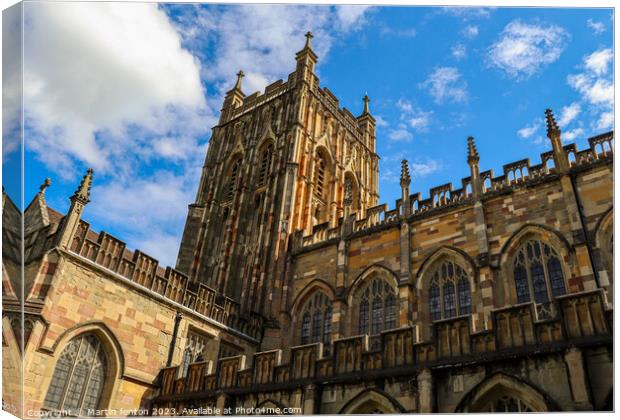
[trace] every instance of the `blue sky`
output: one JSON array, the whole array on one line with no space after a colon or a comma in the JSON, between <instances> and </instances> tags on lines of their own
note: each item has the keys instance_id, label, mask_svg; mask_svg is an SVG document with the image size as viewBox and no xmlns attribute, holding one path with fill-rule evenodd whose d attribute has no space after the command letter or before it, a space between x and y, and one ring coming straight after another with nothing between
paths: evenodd
<instances>
[{"instance_id":1,"label":"blue sky","mask_svg":"<svg viewBox=\"0 0 620 420\"><path fill-rule=\"evenodd\" d=\"M47 194L48 205L64 212L69 198L87 167L95 168L95 184L84 216L97 230L102 229L173 266L189 202L193 201L212 125L216 123L224 92L232 87L238 69L245 70L244 91L248 95L294 70L294 53L302 48L306 30L314 32L313 46L319 57L317 72L321 82L339 97L341 105L359 115L365 91L371 97L371 111L377 119L377 146L380 157L380 200L392 208L401 191L398 182L400 159L407 158L413 171L411 189L427 198L429 188L449 181L458 189L461 178L467 176L466 137L474 135L481 158L481 169L501 174L503 164L526 157L538 164L540 153L549 149L543 121L545 107L553 107L567 143L575 141L580 149L587 148L587 137L613 129L613 11L605 9L364 7L352 6L239 6L199 5L28 3L25 11L26 21L24 79L25 139L25 198L28 203L46 176L53 179ZM5 137L3 163L5 172L18 158ZM13 197L17 190L5 179L7 190Z\"/></svg>"}]
</instances>

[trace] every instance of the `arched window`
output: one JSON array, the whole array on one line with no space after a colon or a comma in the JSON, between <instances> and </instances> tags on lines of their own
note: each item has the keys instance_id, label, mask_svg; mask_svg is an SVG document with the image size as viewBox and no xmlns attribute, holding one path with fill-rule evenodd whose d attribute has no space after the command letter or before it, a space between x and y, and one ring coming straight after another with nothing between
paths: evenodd
<instances>
[{"instance_id":1,"label":"arched window","mask_svg":"<svg viewBox=\"0 0 620 420\"><path fill-rule=\"evenodd\" d=\"M273 145L274 144L270 143L263 147L261 151L260 157L258 177L257 184L258 187L264 186L266 184L268 176L270 172L271 167L273 158Z\"/></svg>"},{"instance_id":2,"label":"arched window","mask_svg":"<svg viewBox=\"0 0 620 420\"><path fill-rule=\"evenodd\" d=\"M514 413L521 412L531 412L535 411L528 404L522 400L513 396L507 395L503 395L505 396L497 397L494 401L489 401L487 405L481 408L480 412Z\"/></svg>"},{"instance_id":3,"label":"arched window","mask_svg":"<svg viewBox=\"0 0 620 420\"><path fill-rule=\"evenodd\" d=\"M44 403L44 408L51 410L61 410L72 416L82 416L89 415L87 410L95 410L99 408L100 400L106 377L107 361L105 352L98 338L93 334L84 334L70 341L61 354L55 368L51 382Z\"/></svg>"},{"instance_id":4,"label":"arched window","mask_svg":"<svg viewBox=\"0 0 620 420\"><path fill-rule=\"evenodd\" d=\"M518 250L514 259L513 268L513 272L516 291L517 303L523 303L531 301L533 296L535 303L548 303L552 298L566 294L564 277L560 259L557 253L551 246L536 239L530 239L523 244Z\"/></svg>"},{"instance_id":5,"label":"arched window","mask_svg":"<svg viewBox=\"0 0 620 420\"><path fill-rule=\"evenodd\" d=\"M471 313L471 293L469 280L465 271L462 267L457 264L450 261L443 261L431 275L431 279L428 296L429 300L429 309L431 321L465 315Z\"/></svg>"},{"instance_id":6,"label":"arched window","mask_svg":"<svg viewBox=\"0 0 620 420\"><path fill-rule=\"evenodd\" d=\"M375 335L384 330L391 329L396 327L396 295L394 290L385 280L376 278L370 281L362 293L359 308L359 333Z\"/></svg>"},{"instance_id":7,"label":"arched window","mask_svg":"<svg viewBox=\"0 0 620 420\"><path fill-rule=\"evenodd\" d=\"M235 191L236 191L240 173L242 160L239 158L233 162L231 166L230 172L227 183L225 189L225 201L229 201L233 199Z\"/></svg>"},{"instance_id":8,"label":"arched window","mask_svg":"<svg viewBox=\"0 0 620 420\"><path fill-rule=\"evenodd\" d=\"M316 196L324 200L327 187L326 170L327 165L324 157L321 153L317 153L315 169L315 185L314 187Z\"/></svg>"},{"instance_id":9,"label":"arched window","mask_svg":"<svg viewBox=\"0 0 620 420\"><path fill-rule=\"evenodd\" d=\"M332 307L329 299L323 292L317 292L309 300L302 311L301 340L301 344L307 344L321 342L325 344L329 344L331 340L332 320Z\"/></svg>"}]
</instances>

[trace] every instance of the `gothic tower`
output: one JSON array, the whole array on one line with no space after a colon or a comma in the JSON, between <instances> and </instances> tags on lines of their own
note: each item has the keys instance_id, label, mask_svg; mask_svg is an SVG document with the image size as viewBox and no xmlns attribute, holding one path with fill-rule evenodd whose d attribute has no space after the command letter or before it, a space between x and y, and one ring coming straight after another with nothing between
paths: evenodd
<instances>
[{"instance_id":1,"label":"gothic tower","mask_svg":"<svg viewBox=\"0 0 620 420\"><path fill-rule=\"evenodd\" d=\"M285 277L286 258L290 235L299 230L309 235L315 225L327 223L336 228L345 211L345 188L348 193L348 213L362 219L369 208L378 204L378 162L375 121L369 111L369 99L365 95L363 113L357 118L347 110L339 108L338 99L326 88L320 88L314 69L318 59L311 47L312 34L307 32L305 47L296 54L297 66L286 82L280 80L266 87L265 92L246 96L242 90L243 71L238 73L235 87L226 94L219 122L213 129L195 202L190 205L177 262L177 269L188 274L193 283L203 282L240 303L242 312L256 312L275 322L286 303L281 301L281 291L289 282Z\"/></svg>"}]
</instances>

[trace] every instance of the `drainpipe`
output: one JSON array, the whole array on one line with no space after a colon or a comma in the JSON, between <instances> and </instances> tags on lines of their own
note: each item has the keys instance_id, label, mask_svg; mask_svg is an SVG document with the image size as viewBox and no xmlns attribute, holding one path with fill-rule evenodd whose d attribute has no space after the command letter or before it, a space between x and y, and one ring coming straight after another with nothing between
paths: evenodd
<instances>
[{"instance_id":1,"label":"drainpipe","mask_svg":"<svg viewBox=\"0 0 620 420\"><path fill-rule=\"evenodd\" d=\"M593 253L591 246L587 229L586 230L585 216L583 213L583 209L577 187L576 182L575 174L571 173L570 178L580 220L583 234L586 242L586 247L588 254L589 259L593 272L597 288L601 289L598 272L594 264Z\"/></svg>"},{"instance_id":2,"label":"drainpipe","mask_svg":"<svg viewBox=\"0 0 620 420\"><path fill-rule=\"evenodd\" d=\"M180 323L183 317L181 313L177 311L175 318L175 322L174 326L170 345L168 354L168 358L167 362L166 367L171 367L175 347L177 339L178 331Z\"/></svg>"}]
</instances>

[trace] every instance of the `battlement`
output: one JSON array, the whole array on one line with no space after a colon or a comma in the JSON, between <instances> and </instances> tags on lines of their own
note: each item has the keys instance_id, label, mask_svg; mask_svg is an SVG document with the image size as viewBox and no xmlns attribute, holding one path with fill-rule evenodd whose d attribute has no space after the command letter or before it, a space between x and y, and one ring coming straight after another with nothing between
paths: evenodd
<instances>
[{"instance_id":1,"label":"battlement","mask_svg":"<svg viewBox=\"0 0 620 420\"><path fill-rule=\"evenodd\" d=\"M474 203L471 175L461 179L461 187L454 189L452 182L430 188L428 197L423 199L420 191L409 195L408 208L404 207L402 199L397 199L393 209L388 210L388 205L384 203L368 209L364 218L356 219L355 215L351 215L349 221L339 220L335 228L326 223L314 226L312 234L304 236L302 231L294 232L293 249L296 253L307 247L338 240L344 236L358 234L382 226L389 226L409 218L423 217L461 205ZM532 185L552 179L558 175L552 150L540 154L541 163L532 165L529 157L503 165L503 174L495 176L491 169L480 173L482 186L481 199L508 193L515 188ZM575 143L562 146L568 157L571 171L579 171L599 162L610 162L613 158L613 149L614 131L588 138L590 148L580 151Z\"/></svg>"},{"instance_id":2,"label":"battlement","mask_svg":"<svg viewBox=\"0 0 620 420\"><path fill-rule=\"evenodd\" d=\"M187 275L178 271L171 267L161 267L156 259L139 250L132 251L126 248L126 244L122 241L103 231L98 234L90 229L90 224L81 219L75 233L70 243L70 251L89 260L96 265L111 271L129 280L204 316L254 338L260 338L262 331L262 318L256 315L241 314L240 305L232 299L201 283L190 283Z\"/></svg>"},{"instance_id":3,"label":"battlement","mask_svg":"<svg viewBox=\"0 0 620 420\"><path fill-rule=\"evenodd\" d=\"M263 92L256 92L242 99L242 104L233 110L226 122L234 120L242 116L288 92L294 88L296 84L296 72L292 72L288 77L286 83L281 79L267 86ZM341 124L345 127L359 140L361 140L362 132L358 124L358 119L346 108L340 108L339 101L337 97L326 87L321 88L319 78L313 74L313 81L311 91L322 104L331 111Z\"/></svg>"},{"instance_id":4,"label":"battlement","mask_svg":"<svg viewBox=\"0 0 620 420\"><path fill-rule=\"evenodd\" d=\"M612 342L612 310L606 308L603 290L595 290L558 297L550 316L536 304L529 303L495 309L491 313L484 329L475 330L474 314L434 322L430 327L429 339L422 340L421 325L391 329L375 336L362 335L337 339L329 344L315 343L284 349L276 349L254 354L250 359L244 355L190 364L186 372L179 372L179 366L162 369L160 376L160 393L156 404L185 397L207 396L223 389L252 392L257 389L280 389L287 383L302 383L316 380L333 381L351 376L369 378L398 373L406 376L426 367L439 367L444 365L485 363L490 360L515 357L521 354L531 354L532 348L541 353L558 351L576 344L583 346Z\"/></svg>"}]
</instances>

